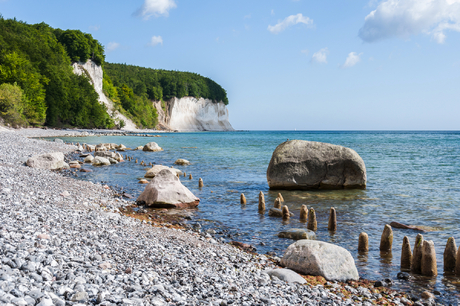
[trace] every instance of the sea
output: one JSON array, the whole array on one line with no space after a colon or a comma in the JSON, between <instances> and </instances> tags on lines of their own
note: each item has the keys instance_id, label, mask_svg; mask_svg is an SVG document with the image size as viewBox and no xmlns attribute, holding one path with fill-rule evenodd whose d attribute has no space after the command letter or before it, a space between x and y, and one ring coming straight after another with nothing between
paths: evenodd
<instances>
[{"instance_id":1,"label":"sea","mask_svg":"<svg viewBox=\"0 0 460 306\"><path fill-rule=\"evenodd\" d=\"M443 272L443 255L448 237L454 237L460 245L460 131L237 131L233 132L208 132L160 133L161 137L115 136L61 138L67 142L95 144L102 143L115 143L134 148L152 141L156 142L165 150L158 152L128 151L124 153L134 158L132 162L126 161L115 165L95 168L89 165L93 172L79 173L78 179L102 182L131 194L136 198L146 187L137 181L144 176L147 167L134 163L135 159L173 167L176 158L188 159L192 165L175 167L187 173L187 177L181 177L181 182L201 200L189 223L200 223L203 230L213 229L228 241L234 240L250 244L256 248L258 253L273 252L281 258L285 250L294 241L277 237L278 232L293 228L306 228L307 224L299 220L300 206L305 205L316 210L318 225L317 240L333 243L349 250L355 260L361 278L373 280L391 279L390 288L419 296L425 290L439 294L436 300L448 304L456 304L460 297L460 278ZM363 190L305 191L287 191L269 190L266 173L272 154L277 146L288 139L297 139L322 142L345 146L356 151L364 160L367 171L367 188ZM413 274L411 280L401 280L396 277L400 270L401 250L403 237L408 236L412 250L418 230L393 228L394 239L392 255L381 256L379 249L381 235L385 225L393 221L426 229L422 234L425 240L432 240L435 244L438 273L438 277L425 277ZM286 204L294 216L288 221L258 213L258 195L261 190L265 196L267 210L272 207L279 191L283 196ZM357 254L358 238L361 231L369 235L369 253ZM338 227L337 232L328 232L327 227L330 207L336 208ZM247 205L240 205L241 192L247 199ZM204 188L198 188L198 178L203 178ZM188 177L189 173L194 177L191 181Z\"/></svg>"}]
</instances>

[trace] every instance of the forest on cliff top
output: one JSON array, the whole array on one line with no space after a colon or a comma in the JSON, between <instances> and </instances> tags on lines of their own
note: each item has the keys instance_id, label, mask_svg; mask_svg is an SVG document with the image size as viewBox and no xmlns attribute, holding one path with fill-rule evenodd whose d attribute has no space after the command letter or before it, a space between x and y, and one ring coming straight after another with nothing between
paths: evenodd
<instances>
[{"instance_id":1,"label":"forest on cliff top","mask_svg":"<svg viewBox=\"0 0 460 306\"><path fill-rule=\"evenodd\" d=\"M15 19L4 19L0 14L0 118L4 123L14 126L38 126L94 128L116 128L115 123L109 115L105 106L98 102L98 95L85 75L75 75L71 66L72 62L85 62L89 59L102 66L104 73L103 88L108 97L112 99L117 110L130 118L141 128L154 128L157 123L157 114L151 100L167 100L173 97L193 96L206 98L216 101L228 102L225 90L219 85L208 78L192 73L151 69L122 64L113 64L105 62L104 47L89 34L76 30L67 30L55 29L44 23L30 25Z\"/></svg>"}]
</instances>

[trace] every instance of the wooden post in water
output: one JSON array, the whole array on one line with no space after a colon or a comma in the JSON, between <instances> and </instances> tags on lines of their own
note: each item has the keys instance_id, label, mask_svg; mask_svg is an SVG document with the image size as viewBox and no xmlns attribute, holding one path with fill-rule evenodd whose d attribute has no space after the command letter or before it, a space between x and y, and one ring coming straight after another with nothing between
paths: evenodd
<instances>
[{"instance_id":1,"label":"wooden post in water","mask_svg":"<svg viewBox=\"0 0 460 306\"><path fill-rule=\"evenodd\" d=\"M192 174L189 174L189 179L192 180L193 179Z\"/></svg>"},{"instance_id":2,"label":"wooden post in water","mask_svg":"<svg viewBox=\"0 0 460 306\"><path fill-rule=\"evenodd\" d=\"M259 203L258 208L259 212L261 212L265 211L265 202L264 195L262 191L260 191L259 194Z\"/></svg>"},{"instance_id":3,"label":"wooden post in water","mask_svg":"<svg viewBox=\"0 0 460 306\"><path fill-rule=\"evenodd\" d=\"M284 203L284 199L282 195L280 194L282 193L278 193L278 197L282 203L283 201Z\"/></svg>"},{"instance_id":4,"label":"wooden post in water","mask_svg":"<svg viewBox=\"0 0 460 306\"><path fill-rule=\"evenodd\" d=\"M308 216L308 220L307 229L311 230L316 232L317 230L317 223L315 210L312 208L310 208Z\"/></svg>"},{"instance_id":5,"label":"wooden post in water","mask_svg":"<svg viewBox=\"0 0 460 306\"><path fill-rule=\"evenodd\" d=\"M412 256L412 252L411 250L409 238L406 236L403 238L403 242L401 254L401 270L406 270L411 268Z\"/></svg>"},{"instance_id":6,"label":"wooden post in water","mask_svg":"<svg viewBox=\"0 0 460 306\"><path fill-rule=\"evenodd\" d=\"M204 186L204 184L202 178L199 178L199 188L205 187Z\"/></svg>"},{"instance_id":7,"label":"wooden post in water","mask_svg":"<svg viewBox=\"0 0 460 306\"><path fill-rule=\"evenodd\" d=\"M436 258L435 247L433 241L424 241L423 244L422 254L421 269L421 274L425 276L436 276L437 274L437 267Z\"/></svg>"},{"instance_id":8,"label":"wooden post in water","mask_svg":"<svg viewBox=\"0 0 460 306\"><path fill-rule=\"evenodd\" d=\"M302 205L300 211L300 220L307 220L308 216L308 210L306 205Z\"/></svg>"},{"instance_id":9,"label":"wooden post in water","mask_svg":"<svg viewBox=\"0 0 460 306\"><path fill-rule=\"evenodd\" d=\"M383 231L381 238L380 247L380 251L383 252L391 252L392 250L393 234L392 229L390 225L386 224Z\"/></svg>"},{"instance_id":10,"label":"wooden post in water","mask_svg":"<svg viewBox=\"0 0 460 306\"><path fill-rule=\"evenodd\" d=\"M275 200L274 204L274 208L282 209L281 208L281 201L279 197L278 196Z\"/></svg>"},{"instance_id":11,"label":"wooden post in water","mask_svg":"<svg viewBox=\"0 0 460 306\"><path fill-rule=\"evenodd\" d=\"M330 210L330 214L328 224L328 230L331 231L336 231L337 229L337 225L336 212L335 208L331 207Z\"/></svg>"},{"instance_id":12,"label":"wooden post in water","mask_svg":"<svg viewBox=\"0 0 460 306\"><path fill-rule=\"evenodd\" d=\"M137 160L136 158L135 163L138 163L138 159Z\"/></svg>"},{"instance_id":13,"label":"wooden post in water","mask_svg":"<svg viewBox=\"0 0 460 306\"><path fill-rule=\"evenodd\" d=\"M454 237L449 237L451 238L448 238L447 242L443 256L444 262L444 272L448 272L449 273L454 272L456 268L457 258L457 249Z\"/></svg>"},{"instance_id":14,"label":"wooden post in water","mask_svg":"<svg viewBox=\"0 0 460 306\"><path fill-rule=\"evenodd\" d=\"M290 213L288 208L285 204L282 208L282 215L283 219L289 219L290 217Z\"/></svg>"},{"instance_id":15,"label":"wooden post in water","mask_svg":"<svg viewBox=\"0 0 460 306\"><path fill-rule=\"evenodd\" d=\"M460 276L460 246L459 249L457 251L457 257L455 269L455 275Z\"/></svg>"},{"instance_id":16,"label":"wooden post in water","mask_svg":"<svg viewBox=\"0 0 460 306\"><path fill-rule=\"evenodd\" d=\"M184 171L183 176L186 177L186 172L185 173Z\"/></svg>"},{"instance_id":17,"label":"wooden post in water","mask_svg":"<svg viewBox=\"0 0 460 306\"><path fill-rule=\"evenodd\" d=\"M424 238L423 240L423 235L419 234L416 237L415 242L412 260L411 267L411 272L418 274L422 273L421 272L422 254L422 249Z\"/></svg>"},{"instance_id":18,"label":"wooden post in water","mask_svg":"<svg viewBox=\"0 0 460 306\"><path fill-rule=\"evenodd\" d=\"M358 248L358 252L367 252L369 251L368 240L368 234L364 232L361 232L359 236Z\"/></svg>"},{"instance_id":19,"label":"wooden post in water","mask_svg":"<svg viewBox=\"0 0 460 306\"><path fill-rule=\"evenodd\" d=\"M240 203L241 205L245 205L247 202L245 197L243 193L241 193L240 199Z\"/></svg>"}]
</instances>

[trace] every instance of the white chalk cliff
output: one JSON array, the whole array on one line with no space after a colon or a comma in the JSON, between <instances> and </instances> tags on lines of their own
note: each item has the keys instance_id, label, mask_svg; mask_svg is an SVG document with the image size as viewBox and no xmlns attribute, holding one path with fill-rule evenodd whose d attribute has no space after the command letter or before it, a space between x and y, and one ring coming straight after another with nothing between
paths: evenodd
<instances>
[{"instance_id":1,"label":"white chalk cliff","mask_svg":"<svg viewBox=\"0 0 460 306\"><path fill-rule=\"evenodd\" d=\"M229 114L225 104L222 102L215 103L209 99L189 97L185 97L181 98L173 98L170 100L165 102L166 106L166 114L161 107L161 102L154 102L155 107L157 108L159 124L160 128L182 131L232 131L234 130L229 121Z\"/></svg>"},{"instance_id":2,"label":"white chalk cliff","mask_svg":"<svg viewBox=\"0 0 460 306\"><path fill-rule=\"evenodd\" d=\"M136 130L136 126L131 120L114 109L113 102L104 94L103 89L103 71L101 66L99 66L89 59L86 63L79 62L72 64L74 73L80 75L82 74L88 76L90 83L94 86L95 90L99 96L98 101L106 105L109 114L115 121L117 123L121 120L125 121L125 125L121 130Z\"/></svg>"},{"instance_id":3,"label":"white chalk cliff","mask_svg":"<svg viewBox=\"0 0 460 306\"><path fill-rule=\"evenodd\" d=\"M151 103L157 108L158 118L158 124L157 129L168 130L191 131L234 131L228 119L228 110L223 102L215 103L208 99L201 98L197 99L193 97L184 97L179 99L175 98L165 102L165 112L163 109L160 101L155 101ZM122 130L137 130L136 126L131 120L114 109L113 102L103 93L103 71L101 67L95 64L91 59L84 63L80 62L72 64L74 73L80 75L82 74L87 76L90 82L94 87L99 96L99 102L106 105L108 113L117 123L122 120L126 123Z\"/></svg>"}]
</instances>

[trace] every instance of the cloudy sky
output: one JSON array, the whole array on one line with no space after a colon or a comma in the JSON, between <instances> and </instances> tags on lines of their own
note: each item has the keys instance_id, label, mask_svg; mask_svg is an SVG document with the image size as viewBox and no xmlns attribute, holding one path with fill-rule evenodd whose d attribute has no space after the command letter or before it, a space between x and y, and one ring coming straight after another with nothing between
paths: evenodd
<instances>
[{"instance_id":1,"label":"cloudy sky","mask_svg":"<svg viewBox=\"0 0 460 306\"><path fill-rule=\"evenodd\" d=\"M44 22L54 27L65 29L77 29L91 34L105 46L107 61L170 70L191 71L212 78L227 90L229 101L230 121L236 129L276 130L281 129L314 130L460 130L460 0L336 0L324 1L302 0L202 0L196 1L174 0L109 0L71 2L59 0L0 0L0 12L4 18L15 18L30 23Z\"/></svg>"}]
</instances>

